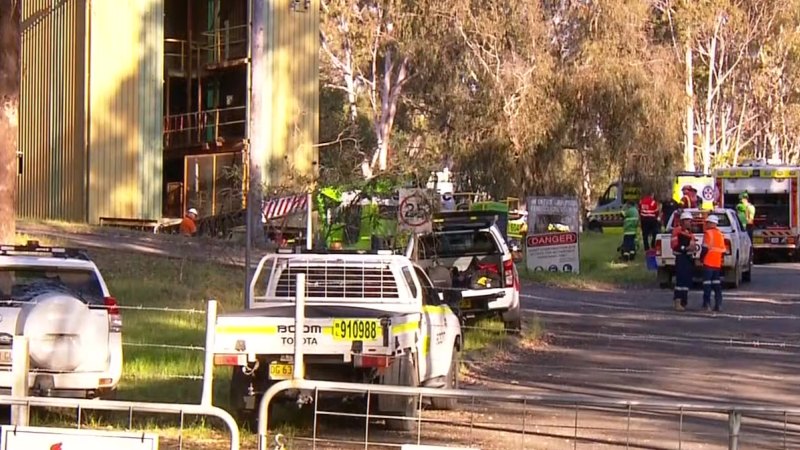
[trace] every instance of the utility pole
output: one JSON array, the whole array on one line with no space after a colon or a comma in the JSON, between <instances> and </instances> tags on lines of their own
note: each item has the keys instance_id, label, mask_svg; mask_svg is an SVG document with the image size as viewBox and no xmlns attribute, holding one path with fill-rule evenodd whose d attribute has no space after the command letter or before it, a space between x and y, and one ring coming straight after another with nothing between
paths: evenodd
<instances>
[{"instance_id":1,"label":"utility pole","mask_svg":"<svg viewBox=\"0 0 800 450\"><path fill-rule=\"evenodd\" d=\"M251 26L250 41L250 60L248 81L250 89L250 93L248 112L248 150L246 208L246 243L245 262L246 270L245 303L249 305L250 299L249 287L252 280L251 262L253 241L263 237L263 227L261 223L261 206L263 195L262 188L264 169L264 165L267 161L269 135L265 128L269 125L263 120L265 116L265 101L264 90L268 82L268 77L266 61L266 45L265 0L250 0L250 22Z\"/></svg>"}]
</instances>

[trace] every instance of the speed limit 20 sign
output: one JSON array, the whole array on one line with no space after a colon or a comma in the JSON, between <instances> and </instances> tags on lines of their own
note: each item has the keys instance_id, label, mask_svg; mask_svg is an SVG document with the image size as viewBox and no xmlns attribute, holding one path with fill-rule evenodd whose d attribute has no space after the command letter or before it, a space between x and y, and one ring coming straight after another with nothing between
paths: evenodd
<instances>
[{"instance_id":1,"label":"speed limit 20 sign","mask_svg":"<svg viewBox=\"0 0 800 450\"><path fill-rule=\"evenodd\" d=\"M417 233L423 233L432 231L432 217L434 210L429 191L425 189L399 189L398 223L400 228Z\"/></svg>"}]
</instances>

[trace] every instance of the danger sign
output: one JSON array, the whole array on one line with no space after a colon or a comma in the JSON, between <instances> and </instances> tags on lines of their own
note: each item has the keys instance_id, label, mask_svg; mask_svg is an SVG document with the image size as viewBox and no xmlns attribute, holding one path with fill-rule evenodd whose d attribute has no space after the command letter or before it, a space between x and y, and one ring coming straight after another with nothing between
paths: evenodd
<instances>
[{"instance_id":1,"label":"danger sign","mask_svg":"<svg viewBox=\"0 0 800 450\"><path fill-rule=\"evenodd\" d=\"M561 233L541 233L528 235L526 241L527 269L534 271L579 273L579 235L575 232L563 232Z\"/></svg>"},{"instance_id":2,"label":"danger sign","mask_svg":"<svg viewBox=\"0 0 800 450\"><path fill-rule=\"evenodd\" d=\"M577 233L571 232L567 233L553 233L529 235L527 238L527 246L531 247L548 246L561 245L578 244L578 237Z\"/></svg>"}]
</instances>

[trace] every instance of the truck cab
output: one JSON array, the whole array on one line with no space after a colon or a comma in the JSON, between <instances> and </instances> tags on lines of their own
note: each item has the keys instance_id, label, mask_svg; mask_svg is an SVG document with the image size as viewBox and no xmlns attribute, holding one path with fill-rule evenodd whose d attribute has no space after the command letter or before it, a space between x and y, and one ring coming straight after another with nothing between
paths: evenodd
<instances>
[{"instance_id":1,"label":"truck cab","mask_svg":"<svg viewBox=\"0 0 800 450\"><path fill-rule=\"evenodd\" d=\"M626 201L638 202L641 197L641 188L636 184L628 183L618 180L607 187L603 195L598 199L597 206L588 213L588 230L602 232L605 227L621 227L624 220L624 206Z\"/></svg>"}]
</instances>

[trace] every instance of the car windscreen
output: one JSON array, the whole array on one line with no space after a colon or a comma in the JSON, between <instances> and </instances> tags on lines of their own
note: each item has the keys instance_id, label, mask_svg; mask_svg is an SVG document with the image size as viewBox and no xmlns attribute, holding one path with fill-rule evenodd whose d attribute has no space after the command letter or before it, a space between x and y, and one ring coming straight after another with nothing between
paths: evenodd
<instances>
[{"instance_id":1,"label":"car windscreen","mask_svg":"<svg viewBox=\"0 0 800 450\"><path fill-rule=\"evenodd\" d=\"M82 269L49 268L33 267L2 267L0 271L0 300L29 301L38 295L47 292L58 292L71 295L89 304L103 304L103 292L98 279L94 271Z\"/></svg>"},{"instance_id":2,"label":"car windscreen","mask_svg":"<svg viewBox=\"0 0 800 450\"><path fill-rule=\"evenodd\" d=\"M498 255L501 251L492 235L488 230L461 230L457 231L450 231L425 235L420 238L420 259L430 259L436 257L442 258L468 256Z\"/></svg>"}]
</instances>

